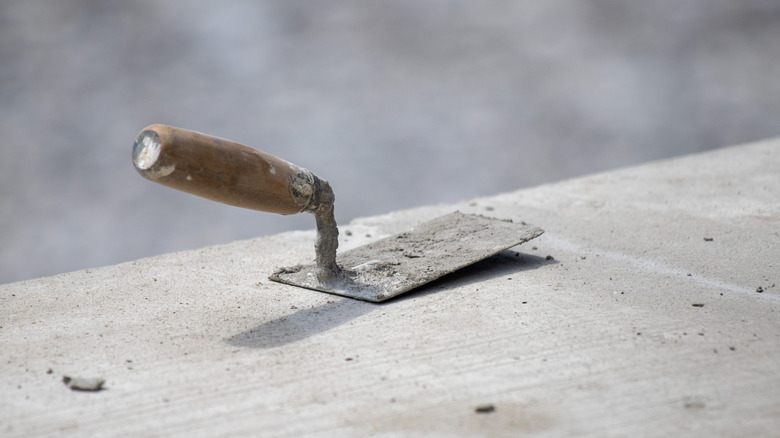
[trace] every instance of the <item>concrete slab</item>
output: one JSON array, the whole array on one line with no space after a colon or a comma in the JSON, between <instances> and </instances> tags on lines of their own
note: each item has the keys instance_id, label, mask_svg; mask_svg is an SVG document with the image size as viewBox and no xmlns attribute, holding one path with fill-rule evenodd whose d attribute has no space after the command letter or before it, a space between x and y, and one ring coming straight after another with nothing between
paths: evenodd
<instances>
[{"instance_id":1,"label":"concrete slab","mask_svg":"<svg viewBox=\"0 0 780 438\"><path fill-rule=\"evenodd\" d=\"M358 220L342 228L342 250L404 230L425 220L456 210L534 223L547 231L542 237L383 304L372 304L274 283L266 279L276 268L312 260L314 232L294 232L0 286L0 365L0 433L4 436L557 436L770 436L780 429L780 266L780 140L770 140L455 204L432 206ZM62 376L106 379L101 392L73 391L62 383Z\"/></svg>"}]
</instances>

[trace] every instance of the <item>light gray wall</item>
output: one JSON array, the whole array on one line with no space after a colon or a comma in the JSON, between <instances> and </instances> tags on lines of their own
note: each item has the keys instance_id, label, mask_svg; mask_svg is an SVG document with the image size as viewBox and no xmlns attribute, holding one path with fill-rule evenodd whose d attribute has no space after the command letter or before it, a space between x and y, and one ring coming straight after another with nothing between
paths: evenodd
<instances>
[{"instance_id":1,"label":"light gray wall","mask_svg":"<svg viewBox=\"0 0 780 438\"><path fill-rule=\"evenodd\" d=\"M780 2L766 0L534 1L183 1L4 1L0 10L0 282L8 282L283 231L314 227L310 216L283 217L220 205L153 184L136 175L130 160L131 143L139 129L158 121L237 140L305 166L333 183L339 221L425 204L457 201L635 163L780 135Z\"/></svg>"}]
</instances>

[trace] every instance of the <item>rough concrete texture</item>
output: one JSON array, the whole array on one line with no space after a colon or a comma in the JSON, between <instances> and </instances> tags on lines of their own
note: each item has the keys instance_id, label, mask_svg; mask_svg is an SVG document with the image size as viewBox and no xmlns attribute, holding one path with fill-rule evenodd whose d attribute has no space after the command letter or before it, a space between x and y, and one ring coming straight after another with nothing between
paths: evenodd
<instances>
[{"instance_id":1,"label":"rough concrete texture","mask_svg":"<svg viewBox=\"0 0 780 438\"><path fill-rule=\"evenodd\" d=\"M773 0L530 0L520 1L384 0L276 1L147 0L125 1L67 0L1 0L0 13L0 282L5 283L291 230L312 228L311 216L283 217L230 208L143 182L130 164L130 147L139 130L152 123L167 123L238 141L292 161L331 181L338 200L336 216L341 221L435 203L451 203L615 168L780 135L780 2Z\"/></svg>"},{"instance_id":2,"label":"rough concrete texture","mask_svg":"<svg viewBox=\"0 0 780 438\"><path fill-rule=\"evenodd\" d=\"M1 341L0 433L5 437L52 436L524 436L770 436L780 430L780 287L780 139L609 172L457 204L432 206L357 220L342 228L342 250L386 236L456 209L537 224L547 232L529 244L506 252L380 306L266 281L276 267L312 261L314 231L293 232L0 286ZM106 379L102 391L74 392L62 383L62 376Z\"/></svg>"}]
</instances>

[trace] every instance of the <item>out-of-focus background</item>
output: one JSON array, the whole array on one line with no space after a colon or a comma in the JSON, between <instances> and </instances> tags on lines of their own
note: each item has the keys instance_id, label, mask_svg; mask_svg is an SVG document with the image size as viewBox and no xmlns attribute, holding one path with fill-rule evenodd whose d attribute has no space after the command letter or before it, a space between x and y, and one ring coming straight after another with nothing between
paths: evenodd
<instances>
[{"instance_id":1,"label":"out-of-focus background","mask_svg":"<svg viewBox=\"0 0 780 438\"><path fill-rule=\"evenodd\" d=\"M353 218L431 203L459 201L636 163L780 135L780 3L775 0L594 0L460 1L456 0L206 1L3 0L0 11L0 283L19 280L290 230L314 228L310 215L280 216L221 205L150 183L135 173L129 157L134 136L145 126L159 121L235 140L300 164L332 182L337 198L337 219L344 224Z\"/></svg>"}]
</instances>

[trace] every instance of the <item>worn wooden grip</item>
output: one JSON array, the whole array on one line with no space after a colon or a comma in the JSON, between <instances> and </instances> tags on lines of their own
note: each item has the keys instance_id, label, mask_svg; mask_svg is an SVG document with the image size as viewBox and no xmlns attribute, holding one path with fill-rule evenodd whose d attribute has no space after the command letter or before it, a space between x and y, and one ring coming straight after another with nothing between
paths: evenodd
<instances>
[{"instance_id":1,"label":"worn wooden grip","mask_svg":"<svg viewBox=\"0 0 780 438\"><path fill-rule=\"evenodd\" d=\"M149 126L139 133L133 147L132 159L137 171L147 179L198 196L234 206L282 214L292 214L311 209L316 204L320 180L307 170L274 156L231 141L184 129L157 124Z\"/></svg>"}]
</instances>

